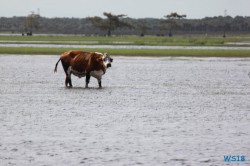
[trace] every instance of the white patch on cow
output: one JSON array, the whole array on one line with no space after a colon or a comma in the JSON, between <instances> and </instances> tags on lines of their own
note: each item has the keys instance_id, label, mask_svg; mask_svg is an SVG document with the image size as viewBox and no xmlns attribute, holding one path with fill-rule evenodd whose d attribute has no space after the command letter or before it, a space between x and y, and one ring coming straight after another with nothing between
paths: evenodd
<instances>
[{"instance_id":1,"label":"white patch on cow","mask_svg":"<svg viewBox=\"0 0 250 166\"><path fill-rule=\"evenodd\" d=\"M96 71L92 71L91 70L90 75L96 78L97 79L101 79L102 75L104 74L103 70L100 70Z\"/></svg>"},{"instance_id":2,"label":"white patch on cow","mask_svg":"<svg viewBox=\"0 0 250 166\"><path fill-rule=\"evenodd\" d=\"M97 52L94 53L98 54L103 55L103 53Z\"/></svg>"},{"instance_id":3,"label":"white patch on cow","mask_svg":"<svg viewBox=\"0 0 250 166\"><path fill-rule=\"evenodd\" d=\"M107 65L111 62L105 61L103 63L105 67L106 69L107 67Z\"/></svg>"}]
</instances>

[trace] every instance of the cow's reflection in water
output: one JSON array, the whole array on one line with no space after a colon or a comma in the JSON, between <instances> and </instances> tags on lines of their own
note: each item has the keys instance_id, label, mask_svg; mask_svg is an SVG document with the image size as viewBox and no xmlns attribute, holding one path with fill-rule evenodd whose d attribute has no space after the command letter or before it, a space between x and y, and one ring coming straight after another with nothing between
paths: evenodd
<instances>
[{"instance_id":1,"label":"cow's reflection in water","mask_svg":"<svg viewBox=\"0 0 250 166\"><path fill-rule=\"evenodd\" d=\"M111 67L111 64L113 60L110 56L105 53L94 52L74 51L69 51L62 54L61 54L60 58L56 64L55 67L54 72L56 72L58 63L61 61L64 70L66 75L65 84L66 87L72 87L71 74L72 74L80 78L86 76L86 83L85 87L88 88L88 85L90 81L91 76L95 77L98 81L99 86L101 89L102 85L101 80L103 75L106 73L107 68Z\"/></svg>"}]
</instances>

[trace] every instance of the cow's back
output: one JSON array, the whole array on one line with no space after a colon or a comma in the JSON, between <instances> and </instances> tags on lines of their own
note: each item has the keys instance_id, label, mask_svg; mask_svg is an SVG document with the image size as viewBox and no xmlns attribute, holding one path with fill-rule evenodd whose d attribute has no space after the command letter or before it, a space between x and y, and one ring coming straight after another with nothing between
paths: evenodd
<instances>
[{"instance_id":1,"label":"cow's back","mask_svg":"<svg viewBox=\"0 0 250 166\"><path fill-rule=\"evenodd\" d=\"M91 66L92 56L92 54L88 52L81 52L74 56L73 61L72 59L71 65L72 69L77 71L80 72L86 72L88 71L90 66Z\"/></svg>"},{"instance_id":2,"label":"cow's back","mask_svg":"<svg viewBox=\"0 0 250 166\"><path fill-rule=\"evenodd\" d=\"M71 63L72 61L75 57L76 56L79 54L85 53L82 51L70 51L62 53L60 57L62 61L66 62Z\"/></svg>"}]
</instances>

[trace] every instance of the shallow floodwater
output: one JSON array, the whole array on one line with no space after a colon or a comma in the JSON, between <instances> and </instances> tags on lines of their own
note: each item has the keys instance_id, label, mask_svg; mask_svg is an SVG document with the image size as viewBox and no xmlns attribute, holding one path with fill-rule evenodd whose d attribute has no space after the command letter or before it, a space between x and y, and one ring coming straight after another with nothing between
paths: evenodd
<instances>
[{"instance_id":1,"label":"shallow floodwater","mask_svg":"<svg viewBox=\"0 0 250 166\"><path fill-rule=\"evenodd\" d=\"M112 66L103 77L103 89L98 89L97 79L91 78L89 90L84 88L86 78L73 77L73 88L69 89L64 87L65 76L61 65L58 66L58 73L53 73L54 66L60 56L46 56L0 55L0 74L1 78L0 91L0 165L16 165L20 166L27 165L49 166L60 165L101 165L113 166L122 165L169 165L173 166L185 165L197 166L208 165L250 165L250 79L248 74L250 70L250 58L174 58L170 57L164 58L124 57L120 56L114 57L114 61ZM245 156L246 161L230 162L224 162L224 155Z\"/></svg>"}]
</instances>

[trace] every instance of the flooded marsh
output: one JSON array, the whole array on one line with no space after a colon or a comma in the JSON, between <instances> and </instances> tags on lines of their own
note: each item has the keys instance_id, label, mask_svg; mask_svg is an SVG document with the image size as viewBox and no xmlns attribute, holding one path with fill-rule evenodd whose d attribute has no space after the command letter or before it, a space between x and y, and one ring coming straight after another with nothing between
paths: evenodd
<instances>
[{"instance_id":1,"label":"flooded marsh","mask_svg":"<svg viewBox=\"0 0 250 166\"><path fill-rule=\"evenodd\" d=\"M103 88L99 90L96 78L91 78L88 90L85 87L85 78L72 77L73 88L64 88L65 75L61 65L58 66L58 72L54 75L53 70L59 56L41 55L34 56L26 55L0 55L0 73L1 77L0 92L0 165L109 165L177 165L193 166L210 165L231 165L235 164L250 165L250 79L248 75L250 70L250 58L201 58L167 57L156 58L150 57L131 57L115 56L112 66L103 77L102 83ZM246 162L230 163L224 161L223 155L246 155Z\"/></svg>"}]
</instances>

